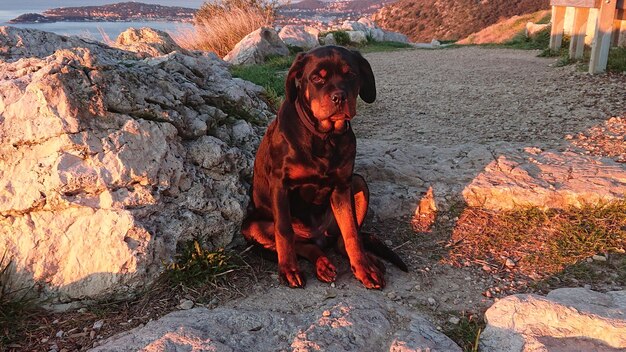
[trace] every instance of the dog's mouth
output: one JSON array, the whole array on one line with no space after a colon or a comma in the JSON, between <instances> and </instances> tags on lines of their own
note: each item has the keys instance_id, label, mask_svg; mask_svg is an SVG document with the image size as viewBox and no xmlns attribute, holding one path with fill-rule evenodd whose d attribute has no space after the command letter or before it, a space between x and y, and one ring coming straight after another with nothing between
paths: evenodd
<instances>
[{"instance_id":1,"label":"dog's mouth","mask_svg":"<svg viewBox=\"0 0 626 352\"><path fill-rule=\"evenodd\" d=\"M339 113L329 117L330 120L334 122L335 121L349 121L354 117L344 113Z\"/></svg>"}]
</instances>

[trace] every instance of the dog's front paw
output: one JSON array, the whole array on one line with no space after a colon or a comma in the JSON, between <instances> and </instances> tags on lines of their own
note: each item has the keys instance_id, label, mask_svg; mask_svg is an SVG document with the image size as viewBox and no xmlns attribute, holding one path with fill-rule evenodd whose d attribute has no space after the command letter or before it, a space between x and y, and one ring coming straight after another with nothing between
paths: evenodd
<instances>
[{"instance_id":1,"label":"dog's front paw","mask_svg":"<svg viewBox=\"0 0 626 352\"><path fill-rule=\"evenodd\" d=\"M317 259L316 264L316 271L317 277L320 281L328 283L335 281L336 277L336 269L327 257L321 256Z\"/></svg>"},{"instance_id":2,"label":"dog's front paw","mask_svg":"<svg viewBox=\"0 0 626 352\"><path fill-rule=\"evenodd\" d=\"M369 289L381 289L385 287L384 272L385 272L384 265L376 258L369 255L365 255L362 260L352 265L352 270L356 278L363 283L364 286Z\"/></svg>"},{"instance_id":3,"label":"dog's front paw","mask_svg":"<svg viewBox=\"0 0 626 352\"><path fill-rule=\"evenodd\" d=\"M304 288L306 284L305 276L298 270L297 266L279 266L279 276L281 281L285 283L292 288Z\"/></svg>"}]
</instances>

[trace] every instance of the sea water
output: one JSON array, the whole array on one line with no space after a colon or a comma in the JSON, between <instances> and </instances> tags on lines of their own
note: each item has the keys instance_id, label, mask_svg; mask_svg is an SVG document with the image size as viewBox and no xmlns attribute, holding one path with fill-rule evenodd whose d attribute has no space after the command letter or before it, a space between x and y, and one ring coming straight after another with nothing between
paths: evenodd
<instances>
[{"instance_id":1,"label":"sea water","mask_svg":"<svg viewBox=\"0 0 626 352\"><path fill-rule=\"evenodd\" d=\"M173 34L193 28L192 24L180 22L139 21L119 22L64 22L44 23L22 24L9 24L8 21L22 14L31 12L38 13L42 12L41 8L34 9L12 10L2 10L2 4L0 4L0 26L12 26L22 28L29 28L56 33L62 35L72 35L79 36L94 40L105 41L109 39L115 40L119 34L129 28L136 28L149 27L167 32Z\"/></svg>"}]
</instances>

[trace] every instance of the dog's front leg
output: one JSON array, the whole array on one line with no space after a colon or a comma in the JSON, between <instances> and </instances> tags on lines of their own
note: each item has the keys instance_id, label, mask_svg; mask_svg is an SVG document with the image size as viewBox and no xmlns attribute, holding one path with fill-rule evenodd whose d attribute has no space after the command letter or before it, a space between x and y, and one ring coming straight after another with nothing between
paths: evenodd
<instances>
[{"instance_id":1,"label":"dog's front leg","mask_svg":"<svg viewBox=\"0 0 626 352\"><path fill-rule=\"evenodd\" d=\"M374 259L365 252L358 233L357 224L351 188L347 187L338 187L332 192L331 199L331 206L342 236L347 254L349 258L352 270L356 278L363 283L365 287L372 289L382 289L385 285L384 276Z\"/></svg>"},{"instance_id":2,"label":"dog's front leg","mask_svg":"<svg viewBox=\"0 0 626 352\"><path fill-rule=\"evenodd\" d=\"M289 199L287 190L281 185L272 188L273 215L274 217L274 230L279 269L279 274L282 280L286 281L290 287L305 287L305 282L304 276L299 272L297 264L297 257L295 251L295 242L290 209Z\"/></svg>"}]
</instances>

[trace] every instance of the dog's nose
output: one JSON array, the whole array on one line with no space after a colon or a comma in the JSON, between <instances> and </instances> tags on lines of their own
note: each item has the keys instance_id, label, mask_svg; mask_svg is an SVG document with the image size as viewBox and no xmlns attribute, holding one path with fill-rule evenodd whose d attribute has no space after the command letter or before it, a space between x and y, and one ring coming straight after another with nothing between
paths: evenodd
<instances>
[{"instance_id":1,"label":"dog's nose","mask_svg":"<svg viewBox=\"0 0 626 352\"><path fill-rule=\"evenodd\" d=\"M336 91L331 94L331 99L335 104L339 104L344 102L346 99L346 93L342 91Z\"/></svg>"}]
</instances>

